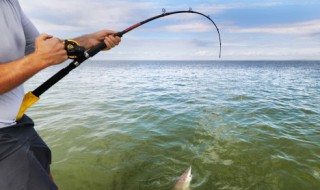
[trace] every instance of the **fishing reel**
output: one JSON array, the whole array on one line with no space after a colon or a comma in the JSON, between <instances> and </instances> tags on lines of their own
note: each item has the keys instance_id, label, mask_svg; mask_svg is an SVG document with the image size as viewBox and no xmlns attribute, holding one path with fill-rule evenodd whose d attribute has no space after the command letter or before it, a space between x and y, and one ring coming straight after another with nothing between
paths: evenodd
<instances>
[{"instance_id":1,"label":"fishing reel","mask_svg":"<svg viewBox=\"0 0 320 190\"><path fill-rule=\"evenodd\" d=\"M81 47L78 42L74 40L64 40L65 49L67 52L67 54L69 59L76 59L80 57L84 56L85 49L82 45Z\"/></svg>"}]
</instances>

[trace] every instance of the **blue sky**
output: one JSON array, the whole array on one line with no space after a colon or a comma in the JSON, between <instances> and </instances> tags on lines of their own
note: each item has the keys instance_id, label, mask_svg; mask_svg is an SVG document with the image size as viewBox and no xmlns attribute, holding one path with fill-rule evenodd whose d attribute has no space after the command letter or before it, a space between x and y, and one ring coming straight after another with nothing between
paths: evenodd
<instances>
[{"instance_id":1,"label":"blue sky","mask_svg":"<svg viewBox=\"0 0 320 190\"><path fill-rule=\"evenodd\" d=\"M192 9L211 16L220 29L222 41L222 60L320 60L320 0L271 0L267 2L254 0L231 0L227 1L217 0L156 0L152 1L140 0L119 0L115 1L107 0L57 0L53 1L33 0L19 2L25 12L34 23L41 33L48 33L63 39L75 37L102 29L110 29L120 31L138 22L161 13L162 8L166 8L167 12L172 11ZM167 17L145 25L125 35L120 45L111 51L98 54L94 59L105 60L218 60L219 49L217 36L214 26L206 19L198 15L182 14Z\"/></svg>"}]
</instances>

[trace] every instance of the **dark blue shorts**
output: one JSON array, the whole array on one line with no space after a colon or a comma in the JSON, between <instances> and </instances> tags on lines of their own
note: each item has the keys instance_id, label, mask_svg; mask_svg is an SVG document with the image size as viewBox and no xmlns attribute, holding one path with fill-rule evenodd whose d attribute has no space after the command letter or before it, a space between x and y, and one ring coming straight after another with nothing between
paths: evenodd
<instances>
[{"instance_id":1,"label":"dark blue shorts","mask_svg":"<svg viewBox=\"0 0 320 190\"><path fill-rule=\"evenodd\" d=\"M9 127L0 129L0 190L56 190L58 189L50 177L51 151L35 130L33 121L28 116L24 116L16 125Z\"/></svg>"}]
</instances>

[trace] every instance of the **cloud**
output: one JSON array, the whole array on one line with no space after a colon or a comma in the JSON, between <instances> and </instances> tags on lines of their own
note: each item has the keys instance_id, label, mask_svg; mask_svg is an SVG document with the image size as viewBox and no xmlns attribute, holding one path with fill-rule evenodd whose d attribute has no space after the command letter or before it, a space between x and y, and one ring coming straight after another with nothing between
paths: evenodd
<instances>
[{"instance_id":1,"label":"cloud","mask_svg":"<svg viewBox=\"0 0 320 190\"><path fill-rule=\"evenodd\" d=\"M257 47L235 48L227 48L223 53L223 59L252 60L257 60L261 59L268 60L293 60L297 59L310 60L319 60L318 56L317 56L320 52L317 47L318 46L306 46L302 47L294 46L289 48L285 47L277 46L273 46L271 51L270 52L270 48Z\"/></svg>"},{"instance_id":2,"label":"cloud","mask_svg":"<svg viewBox=\"0 0 320 190\"><path fill-rule=\"evenodd\" d=\"M310 35L310 37L320 39L320 32L316 32L318 33L314 33Z\"/></svg>"},{"instance_id":3,"label":"cloud","mask_svg":"<svg viewBox=\"0 0 320 190\"><path fill-rule=\"evenodd\" d=\"M193 10L201 12L208 15L217 15L223 13L227 11L230 11L238 9L251 9L265 7L269 7L282 6L283 4L284 3L276 2L270 2L262 3L264 2L252 3L224 3L218 3L212 2L214 3L200 3L192 8Z\"/></svg>"},{"instance_id":4,"label":"cloud","mask_svg":"<svg viewBox=\"0 0 320 190\"><path fill-rule=\"evenodd\" d=\"M161 29L170 32L199 32L207 32L215 30L214 26L211 23L207 24L199 22L193 22L189 23L177 24L166 26L165 26Z\"/></svg>"},{"instance_id":5,"label":"cloud","mask_svg":"<svg viewBox=\"0 0 320 190\"><path fill-rule=\"evenodd\" d=\"M310 34L319 33L320 31L320 20L312 20L310 21L290 24L280 25L274 25L262 27L248 28L236 28L226 29L231 33L257 33L276 34L284 34L288 35L293 34L303 35Z\"/></svg>"},{"instance_id":6,"label":"cloud","mask_svg":"<svg viewBox=\"0 0 320 190\"><path fill-rule=\"evenodd\" d=\"M117 1L91 0L89 4L87 0L68 1L60 0L53 1L33 0L21 1L21 5L27 14L40 30L51 33L63 34L70 32L78 32L82 33L86 31L91 32L99 29L110 28L117 30L121 30L137 22L153 15L155 10L161 10L159 9L167 4L158 2L137 1L123 0ZM171 32L179 32L183 31L192 32L207 32L212 31L212 27L208 24L199 22L199 15L192 15L188 16L184 15L180 16L169 17L172 22L178 22L171 25L156 29ZM279 3L270 2L272 3L256 3L246 4L242 3L214 4L208 7L208 4L200 4L195 6L194 9L195 10L210 14L215 14L226 10L252 7L271 6L279 5ZM181 5L177 5L173 4L168 10L181 10Z\"/></svg>"},{"instance_id":7,"label":"cloud","mask_svg":"<svg viewBox=\"0 0 320 190\"><path fill-rule=\"evenodd\" d=\"M132 22L137 22L147 14L148 14L148 10L154 7L155 3L149 2L112 1L92 0L89 2L86 0L68 1L58 0L54 1L32 0L20 2L23 9L32 21L36 22L37 27L45 29L50 32L53 32L50 30L65 32L75 31L85 29L89 32L92 32L99 29L114 29L118 30L126 27L130 24L135 24Z\"/></svg>"},{"instance_id":8,"label":"cloud","mask_svg":"<svg viewBox=\"0 0 320 190\"><path fill-rule=\"evenodd\" d=\"M49 31L54 33L61 32L61 30L66 31L64 32L69 32L82 30L85 28L78 26L66 25L62 24L58 24L47 22L43 20L35 19L33 19L34 26L35 24L40 32L47 31Z\"/></svg>"}]
</instances>

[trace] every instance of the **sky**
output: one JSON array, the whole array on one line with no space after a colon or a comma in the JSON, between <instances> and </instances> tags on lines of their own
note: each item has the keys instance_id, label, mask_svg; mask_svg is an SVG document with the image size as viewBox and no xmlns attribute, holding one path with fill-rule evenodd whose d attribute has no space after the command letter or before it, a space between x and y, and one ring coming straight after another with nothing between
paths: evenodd
<instances>
[{"instance_id":1,"label":"sky","mask_svg":"<svg viewBox=\"0 0 320 190\"><path fill-rule=\"evenodd\" d=\"M164 7L166 12L192 9L210 16L217 25L221 33L222 45L222 57L219 59L219 42L216 30L209 20L204 17L193 14L182 14L169 16L149 23L128 33L122 37L122 41L119 46L109 51L100 53L92 59L101 60L320 60L320 0L271 0L267 1L249 0L155 0L151 1L141 0L58 0L51 1L35 0L20 0L21 7L40 32L50 34L62 39L68 39L104 29L121 31L138 22L162 13Z\"/></svg>"}]
</instances>

